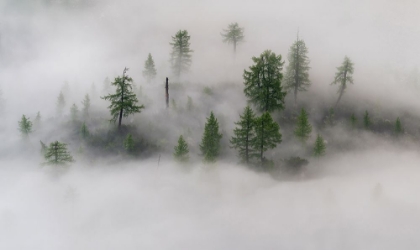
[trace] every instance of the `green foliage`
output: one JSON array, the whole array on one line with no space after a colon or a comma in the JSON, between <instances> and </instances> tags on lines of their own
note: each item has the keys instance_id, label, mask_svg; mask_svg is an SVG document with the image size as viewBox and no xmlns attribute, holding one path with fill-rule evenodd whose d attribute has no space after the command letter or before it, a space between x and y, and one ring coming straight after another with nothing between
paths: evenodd
<instances>
[{"instance_id":1,"label":"green foliage","mask_svg":"<svg viewBox=\"0 0 420 250\"><path fill-rule=\"evenodd\" d=\"M212 111L210 115L207 119L205 126L201 144L199 145L200 147L201 152L204 157L204 161L207 162L215 162L217 157L218 157L220 149L220 139L222 138L222 134L219 133L219 126L218 122L213 113Z\"/></svg>"},{"instance_id":2,"label":"green foliage","mask_svg":"<svg viewBox=\"0 0 420 250\"><path fill-rule=\"evenodd\" d=\"M324 140L321 135L318 134L315 142L314 149L313 153L315 157L319 157L325 155L326 147Z\"/></svg>"},{"instance_id":3,"label":"green foliage","mask_svg":"<svg viewBox=\"0 0 420 250\"><path fill-rule=\"evenodd\" d=\"M132 153L134 149L135 145L134 139L133 138L131 134L128 134L123 143L124 145L125 150L129 153Z\"/></svg>"},{"instance_id":4,"label":"green foliage","mask_svg":"<svg viewBox=\"0 0 420 250\"><path fill-rule=\"evenodd\" d=\"M394 131L396 136L399 136L404 133L404 130L401 122L399 116L396 120L395 124L395 128Z\"/></svg>"},{"instance_id":5,"label":"green foliage","mask_svg":"<svg viewBox=\"0 0 420 250\"><path fill-rule=\"evenodd\" d=\"M207 86L203 89L204 94L209 95L210 95L210 96L214 94L212 88L211 88Z\"/></svg>"},{"instance_id":6,"label":"green foliage","mask_svg":"<svg viewBox=\"0 0 420 250\"><path fill-rule=\"evenodd\" d=\"M132 91L131 82L132 84L132 78L126 75L127 68L125 68L123 72L123 76L121 77L117 76L112 84L117 87L115 94L110 94L100 98L111 101L111 103L109 107L112 117L111 121L115 123L118 118L119 122L118 126L120 130L121 124L122 117L126 117L132 114L140 113L144 106L137 106L138 100L136 96Z\"/></svg>"},{"instance_id":7,"label":"green foliage","mask_svg":"<svg viewBox=\"0 0 420 250\"><path fill-rule=\"evenodd\" d=\"M148 55L147 61L146 59L144 69L142 73L143 73L144 79L145 77L148 83L156 77L156 71L154 62L152 57L150 53Z\"/></svg>"},{"instance_id":8,"label":"green foliage","mask_svg":"<svg viewBox=\"0 0 420 250\"><path fill-rule=\"evenodd\" d=\"M60 92L60 93L57 99L57 111L58 115L62 115L62 113L66 103L65 100L63 92Z\"/></svg>"},{"instance_id":9,"label":"green foliage","mask_svg":"<svg viewBox=\"0 0 420 250\"><path fill-rule=\"evenodd\" d=\"M344 93L344 92L347 87L347 83L352 83L353 85L353 79L352 75L354 71L353 64L350 59L346 56L341 66L337 67L337 71L334 80L331 84L331 85L336 84L340 84L338 91L339 96L335 105L336 107Z\"/></svg>"},{"instance_id":10,"label":"green foliage","mask_svg":"<svg viewBox=\"0 0 420 250\"><path fill-rule=\"evenodd\" d=\"M300 140L305 143L310 136L312 131L312 127L309 122L308 119L308 115L304 108L302 108L301 111L300 115L298 116L297 121L296 127L294 131L295 136Z\"/></svg>"},{"instance_id":11,"label":"green foliage","mask_svg":"<svg viewBox=\"0 0 420 250\"><path fill-rule=\"evenodd\" d=\"M47 151L47 147L46 144L41 141L40 140L41 150L40 152L42 156L46 156L45 155Z\"/></svg>"},{"instance_id":12,"label":"green foliage","mask_svg":"<svg viewBox=\"0 0 420 250\"><path fill-rule=\"evenodd\" d=\"M282 140L282 136L280 132L279 133L280 128L278 124L274 122L271 116L268 112L264 112L262 116L255 119L255 136L251 139L252 157L255 157L259 159L261 166L263 166L266 160L263 155L266 150L275 148Z\"/></svg>"},{"instance_id":13,"label":"green foliage","mask_svg":"<svg viewBox=\"0 0 420 250\"><path fill-rule=\"evenodd\" d=\"M353 113L350 118L350 123L352 128L356 128L357 124L357 118L354 113Z\"/></svg>"},{"instance_id":14,"label":"green foliage","mask_svg":"<svg viewBox=\"0 0 420 250\"><path fill-rule=\"evenodd\" d=\"M178 140L178 142L177 146L174 147L174 154L173 154L176 160L180 162L188 162L189 158L188 154L189 152L188 145L186 141L184 139L182 135L181 135Z\"/></svg>"},{"instance_id":15,"label":"green foliage","mask_svg":"<svg viewBox=\"0 0 420 250\"><path fill-rule=\"evenodd\" d=\"M244 38L243 31L244 29L239 27L238 23L231 23L230 25L229 23L228 29L224 30L223 29L224 33L221 33L221 34L223 38L223 42L230 44L233 44L234 48L234 52L236 53L236 48L238 43L242 42Z\"/></svg>"},{"instance_id":16,"label":"green foliage","mask_svg":"<svg viewBox=\"0 0 420 250\"><path fill-rule=\"evenodd\" d=\"M47 149L45 154L45 158L46 162L43 164L50 165L64 165L68 163L73 162L74 160L70 153L67 150L67 146L65 143L61 143L57 141L51 143Z\"/></svg>"},{"instance_id":17,"label":"green foliage","mask_svg":"<svg viewBox=\"0 0 420 250\"><path fill-rule=\"evenodd\" d=\"M242 162L249 164L250 159L254 151L251 147L251 140L255 137L255 133L254 129L256 116L252 109L248 106L246 106L242 115L240 115L240 120L234 123L238 126L234 130L234 135L231 139L230 142L233 148L237 149Z\"/></svg>"},{"instance_id":18,"label":"green foliage","mask_svg":"<svg viewBox=\"0 0 420 250\"><path fill-rule=\"evenodd\" d=\"M363 118L363 122L365 129L369 129L370 128L372 124L371 119L369 115L368 111L365 111L365 114Z\"/></svg>"},{"instance_id":19,"label":"green foliage","mask_svg":"<svg viewBox=\"0 0 420 250\"><path fill-rule=\"evenodd\" d=\"M78 120L78 116L79 110L76 104L73 104L70 110L71 116L71 120L74 122Z\"/></svg>"},{"instance_id":20,"label":"green foliage","mask_svg":"<svg viewBox=\"0 0 420 250\"><path fill-rule=\"evenodd\" d=\"M90 135L90 133L87 127L85 122L83 122L83 123L80 130L80 134L82 138L83 139L87 139Z\"/></svg>"},{"instance_id":21,"label":"green foliage","mask_svg":"<svg viewBox=\"0 0 420 250\"><path fill-rule=\"evenodd\" d=\"M294 101L296 106L297 100L297 95L298 91L306 91L310 85L309 74L309 60L307 55L308 51L307 46L306 48L305 42L297 37L297 40L293 44L289 50L288 59L289 63L286 69L285 80L285 86L288 91L294 91Z\"/></svg>"},{"instance_id":22,"label":"green foliage","mask_svg":"<svg viewBox=\"0 0 420 250\"><path fill-rule=\"evenodd\" d=\"M174 75L178 77L184 72L188 71L191 64L191 53L194 51L190 49L190 37L188 34L187 30L179 30L174 37L172 35L172 42L169 44L172 45L171 60L171 64Z\"/></svg>"},{"instance_id":23,"label":"green foliage","mask_svg":"<svg viewBox=\"0 0 420 250\"><path fill-rule=\"evenodd\" d=\"M287 159L284 160L286 167L288 167L291 172L295 173L301 170L304 166L308 165L309 162L306 159L298 157L289 157L291 158Z\"/></svg>"},{"instance_id":24,"label":"green foliage","mask_svg":"<svg viewBox=\"0 0 420 250\"><path fill-rule=\"evenodd\" d=\"M32 122L24 115L22 115L22 117L20 121L18 121L19 129L20 133L21 131L22 136L27 137L32 131Z\"/></svg>"},{"instance_id":25,"label":"green foliage","mask_svg":"<svg viewBox=\"0 0 420 250\"><path fill-rule=\"evenodd\" d=\"M86 119L89 117L89 112L91 104L90 98L88 93L87 95L86 93L84 100L82 102L83 108L82 110L83 114L83 118Z\"/></svg>"},{"instance_id":26,"label":"green foliage","mask_svg":"<svg viewBox=\"0 0 420 250\"><path fill-rule=\"evenodd\" d=\"M283 76L281 72L283 64L281 55L277 55L269 50L265 50L259 57L253 57L252 59L255 64L249 68L250 72L245 70L243 75L245 87L244 92L249 101L255 105L259 111L270 112L284 109L284 98L286 93L282 91L281 81Z\"/></svg>"}]
</instances>

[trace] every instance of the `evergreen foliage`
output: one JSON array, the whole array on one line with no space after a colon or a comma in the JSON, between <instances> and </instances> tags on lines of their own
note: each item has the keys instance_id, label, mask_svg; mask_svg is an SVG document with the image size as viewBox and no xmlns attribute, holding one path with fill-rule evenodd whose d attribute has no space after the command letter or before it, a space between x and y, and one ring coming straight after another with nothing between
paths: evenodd
<instances>
[{"instance_id":1,"label":"evergreen foliage","mask_svg":"<svg viewBox=\"0 0 420 250\"><path fill-rule=\"evenodd\" d=\"M236 50L237 44L243 41L244 37L243 31L244 29L239 27L238 23L232 23L228 25L228 29L222 31L225 33L221 33L221 34L223 38L223 42L230 44L233 44L234 53L236 53Z\"/></svg>"},{"instance_id":2,"label":"evergreen foliage","mask_svg":"<svg viewBox=\"0 0 420 250\"><path fill-rule=\"evenodd\" d=\"M353 113L350 118L351 127L354 128L356 128L357 124L357 118L354 113Z\"/></svg>"},{"instance_id":3,"label":"evergreen foliage","mask_svg":"<svg viewBox=\"0 0 420 250\"><path fill-rule=\"evenodd\" d=\"M401 122L399 116L396 120L395 124L395 128L394 129L395 135L399 136L400 135L404 133L404 130Z\"/></svg>"},{"instance_id":4,"label":"evergreen foliage","mask_svg":"<svg viewBox=\"0 0 420 250\"><path fill-rule=\"evenodd\" d=\"M78 120L79 109L78 108L76 104L73 104L70 110L71 116L71 120L74 122Z\"/></svg>"},{"instance_id":5,"label":"evergreen foliage","mask_svg":"<svg viewBox=\"0 0 420 250\"><path fill-rule=\"evenodd\" d=\"M36 116L34 120L34 127L37 128L40 126L42 117L41 116L40 112L38 111Z\"/></svg>"},{"instance_id":6,"label":"evergreen foliage","mask_svg":"<svg viewBox=\"0 0 420 250\"><path fill-rule=\"evenodd\" d=\"M82 139L87 139L90 135L90 133L87 127L85 122L84 121L81 127L80 132Z\"/></svg>"},{"instance_id":7,"label":"evergreen foliage","mask_svg":"<svg viewBox=\"0 0 420 250\"><path fill-rule=\"evenodd\" d=\"M251 146L251 141L255 138L255 133L254 129L256 116L252 109L248 106L246 106L242 115L240 115L240 120L234 123L238 126L234 130L234 135L231 139L230 142L233 148L237 149L242 162L249 164L250 159L254 152Z\"/></svg>"},{"instance_id":8,"label":"evergreen foliage","mask_svg":"<svg viewBox=\"0 0 420 250\"><path fill-rule=\"evenodd\" d=\"M297 103L297 95L298 91L306 91L310 85L309 74L309 60L307 55L308 51L307 46L306 48L305 42L297 37L297 40L293 44L290 49L288 55L288 59L289 63L286 69L285 80L285 86L288 91L293 91L294 95L294 100L295 106Z\"/></svg>"},{"instance_id":9,"label":"evergreen foliage","mask_svg":"<svg viewBox=\"0 0 420 250\"><path fill-rule=\"evenodd\" d=\"M302 107L301 112L299 116L298 115L296 127L294 131L294 133L297 138L303 142L306 142L307 140L310 136L312 131L312 127L309 122L308 117L308 115L304 108L303 109Z\"/></svg>"},{"instance_id":10,"label":"evergreen foliage","mask_svg":"<svg viewBox=\"0 0 420 250\"><path fill-rule=\"evenodd\" d=\"M154 62L152 57L150 53L149 52L147 60L145 62L144 68L143 73L142 71L144 77L146 78L147 82L149 82L155 78L156 76L156 71Z\"/></svg>"},{"instance_id":11,"label":"evergreen foliage","mask_svg":"<svg viewBox=\"0 0 420 250\"><path fill-rule=\"evenodd\" d=\"M277 55L269 50L265 50L259 57L253 57L254 65L250 67L250 71L245 70L243 75L245 87L244 92L249 101L255 105L259 111L270 112L284 109L284 98L286 94L282 89L281 82L283 76L281 72L283 64L281 55Z\"/></svg>"},{"instance_id":12,"label":"evergreen foliage","mask_svg":"<svg viewBox=\"0 0 420 250\"><path fill-rule=\"evenodd\" d=\"M315 143L314 147L314 151L313 153L315 157L319 157L325 155L326 147L324 140L321 135L318 134Z\"/></svg>"},{"instance_id":13,"label":"evergreen foliage","mask_svg":"<svg viewBox=\"0 0 420 250\"><path fill-rule=\"evenodd\" d=\"M105 100L109 100L111 103L109 107L112 117L111 121L114 122L118 121L118 129L121 130L121 124L122 118L136 113L140 113L144 106L137 106L138 100L136 96L132 91L131 82L132 84L132 78L127 76L126 73L128 69L125 67L122 77L117 76L112 84L117 87L115 94L110 94L101 98Z\"/></svg>"},{"instance_id":14,"label":"evergreen foliage","mask_svg":"<svg viewBox=\"0 0 420 250\"><path fill-rule=\"evenodd\" d=\"M274 122L271 116L268 112L264 112L262 116L255 119L255 135L253 139L252 137L251 143L252 153L252 157L256 157L260 162L260 166L265 166L268 161L264 158L264 153L266 150L275 148L282 140L282 136L280 132L280 128L278 124Z\"/></svg>"},{"instance_id":15,"label":"evergreen foliage","mask_svg":"<svg viewBox=\"0 0 420 250\"><path fill-rule=\"evenodd\" d=\"M174 74L178 77L184 72L188 71L191 64L191 53L194 51L190 49L190 37L187 30L179 30L174 37L172 35L172 42L169 44L172 45L171 60L172 69Z\"/></svg>"},{"instance_id":16,"label":"evergreen foliage","mask_svg":"<svg viewBox=\"0 0 420 250\"><path fill-rule=\"evenodd\" d=\"M128 134L125 139L123 143L124 145L125 150L129 153L132 153L134 149L135 145L134 139L133 138L131 134Z\"/></svg>"},{"instance_id":17,"label":"evergreen foliage","mask_svg":"<svg viewBox=\"0 0 420 250\"><path fill-rule=\"evenodd\" d=\"M220 149L220 138L221 140L223 134L219 133L219 126L218 122L213 113L212 111L210 115L207 119L205 126L201 144L199 145L200 147L201 152L204 157L204 161L207 162L215 162L217 157L218 157Z\"/></svg>"},{"instance_id":18,"label":"evergreen foliage","mask_svg":"<svg viewBox=\"0 0 420 250\"><path fill-rule=\"evenodd\" d=\"M65 165L65 164L73 162L74 160L70 153L67 150L67 146L65 143L61 143L57 141L53 142L52 142L46 150L45 157L46 162L43 164L50 165Z\"/></svg>"},{"instance_id":19,"label":"evergreen foliage","mask_svg":"<svg viewBox=\"0 0 420 250\"><path fill-rule=\"evenodd\" d=\"M347 83L352 83L353 85L353 79L352 75L354 71L353 64L350 59L346 56L341 66L337 67L337 71L334 80L331 84L340 84L339 87L338 92L339 96L335 105L335 107L337 106L344 92L347 87Z\"/></svg>"},{"instance_id":20,"label":"evergreen foliage","mask_svg":"<svg viewBox=\"0 0 420 250\"><path fill-rule=\"evenodd\" d=\"M86 119L89 117L89 112L91 104L90 98L88 93L87 95L86 93L84 100L82 102L83 108L82 110L83 114L83 118Z\"/></svg>"},{"instance_id":21,"label":"evergreen foliage","mask_svg":"<svg viewBox=\"0 0 420 250\"><path fill-rule=\"evenodd\" d=\"M65 98L63 92L60 92L60 93L57 99L57 111L58 115L60 115L61 116L66 103L65 100Z\"/></svg>"},{"instance_id":22,"label":"evergreen foliage","mask_svg":"<svg viewBox=\"0 0 420 250\"><path fill-rule=\"evenodd\" d=\"M189 158L189 154L188 156L189 151L187 142L184 139L182 135L181 135L178 140L178 142L177 146L174 147L174 154L173 154L176 160L180 162L188 162Z\"/></svg>"},{"instance_id":23,"label":"evergreen foliage","mask_svg":"<svg viewBox=\"0 0 420 250\"><path fill-rule=\"evenodd\" d=\"M42 156L46 156L45 155L47 151L47 147L46 144L41 141L40 142L41 148L40 152Z\"/></svg>"},{"instance_id":24,"label":"evergreen foliage","mask_svg":"<svg viewBox=\"0 0 420 250\"><path fill-rule=\"evenodd\" d=\"M369 115L368 111L365 111L365 114L363 118L363 122L365 129L369 129L370 128L372 124L371 119Z\"/></svg>"},{"instance_id":25,"label":"evergreen foliage","mask_svg":"<svg viewBox=\"0 0 420 250\"><path fill-rule=\"evenodd\" d=\"M19 128L20 133L21 131L22 136L27 137L32 131L32 122L24 115L22 115L22 117L20 121L18 122Z\"/></svg>"}]
</instances>

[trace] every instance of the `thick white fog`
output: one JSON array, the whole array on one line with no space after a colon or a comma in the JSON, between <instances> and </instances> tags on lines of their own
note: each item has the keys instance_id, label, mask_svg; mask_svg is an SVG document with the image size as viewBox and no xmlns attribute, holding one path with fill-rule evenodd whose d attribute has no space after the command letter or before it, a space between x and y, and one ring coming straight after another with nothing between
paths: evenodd
<instances>
[{"instance_id":1,"label":"thick white fog","mask_svg":"<svg viewBox=\"0 0 420 250\"><path fill-rule=\"evenodd\" d=\"M420 224L420 81L418 57L420 53L420 2L415 0L335 1L331 0L239 1L182 0L177 1L125 0L0 0L0 249L76 250L81 249L320 249L418 249ZM304 156L310 162L300 174L265 172L241 165L234 150L228 146L235 124L247 102L243 92L243 72L253 64L251 58L268 49L282 56L286 68L288 51L299 33L309 50L311 86L307 92L298 94L300 103L308 109L314 130L308 144L313 145L317 133L322 133L328 146L325 157L315 158L293 138L292 125L279 123L284 141L265 155L279 165L290 156ZM140 103L146 106L141 113L124 119L123 123L135 132L145 150L136 157L117 151L114 144L100 145L101 139L110 136L113 126L109 121L108 103L100 98L109 93L104 88L104 80L107 76L112 82L125 68L129 68L128 74L133 78ZM322 126L325 113L337 98L337 86L331 86L336 69L347 55L355 62L354 84L349 86L342 100L344 109L336 114L340 120L335 127ZM214 111L223 134L221 158L214 164L203 164L199 148L205 123L210 111ZM178 79L173 78L170 65L171 37L184 28L191 35L192 63L189 72ZM91 122L87 122L96 139L89 145L83 144L69 120L71 104L76 103L81 108L84 95L89 93L92 103ZM68 167L43 166L40 141L48 144L56 140L65 142L76 161ZM369 110L375 123L383 125L376 131L351 131L342 116L349 115L350 109L357 114L361 125L363 112ZM235 56L231 45L222 42L221 32L234 21L244 28L245 41L239 45ZM182 165L173 160L173 149L180 134L184 134L190 147L190 164ZM42 122L28 138L22 138L17 123L24 114L33 121L38 111L42 116ZM149 52L153 57L157 72L156 81L148 84L141 74ZM390 128L397 117L401 117L406 130L405 136L397 140L383 128ZM57 117L56 106L60 90L67 99L63 116ZM164 82L168 76L170 84L170 109L165 109ZM280 122L292 104L291 95L286 97L286 111L272 114ZM186 112L188 96L194 102L194 110Z\"/></svg>"}]
</instances>

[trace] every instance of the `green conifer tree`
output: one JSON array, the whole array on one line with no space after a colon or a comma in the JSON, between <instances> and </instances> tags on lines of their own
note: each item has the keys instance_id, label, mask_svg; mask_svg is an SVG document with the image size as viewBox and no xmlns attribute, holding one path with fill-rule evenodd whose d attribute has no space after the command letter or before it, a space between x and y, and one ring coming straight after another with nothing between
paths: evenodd
<instances>
[{"instance_id":1,"label":"green conifer tree","mask_svg":"<svg viewBox=\"0 0 420 250\"><path fill-rule=\"evenodd\" d=\"M46 162L43 164L50 165L65 165L65 164L73 162L74 160L70 153L69 153L67 149L67 145L65 143L61 143L57 141L51 143L47 149L45 154L45 158Z\"/></svg>"},{"instance_id":2,"label":"green conifer tree","mask_svg":"<svg viewBox=\"0 0 420 250\"><path fill-rule=\"evenodd\" d=\"M175 76L180 77L181 73L188 71L191 64L191 53L194 51L190 49L190 37L187 30L179 30L176 35L172 37L172 42L169 44L172 45L171 60L172 69Z\"/></svg>"},{"instance_id":3,"label":"green conifer tree","mask_svg":"<svg viewBox=\"0 0 420 250\"><path fill-rule=\"evenodd\" d=\"M394 131L396 136L399 136L403 134L404 132L404 130L401 122L399 117L396 119Z\"/></svg>"},{"instance_id":4,"label":"green conifer tree","mask_svg":"<svg viewBox=\"0 0 420 250\"><path fill-rule=\"evenodd\" d=\"M188 162L189 158L189 154L188 156L189 151L187 142L184 139L182 135L181 135L178 140L178 142L177 146L174 147L174 156L177 161L182 162Z\"/></svg>"},{"instance_id":5,"label":"green conifer tree","mask_svg":"<svg viewBox=\"0 0 420 250\"><path fill-rule=\"evenodd\" d=\"M82 138L83 139L87 139L90 135L90 133L87 127L85 122L83 122L83 123L80 130L80 134Z\"/></svg>"},{"instance_id":6,"label":"green conifer tree","mask_svg":"<svg viewBox=\"0 0 420 250\"><path fill-rule=\"evenodd\" d=\"M356 128L357 124L357 118L354 113L353 113L350 118L350 123L352 128Z\"/></svg>"},{"instance_id":7,"label":"green conifer tree","mask_svg":"<svg viewBox=\"0 0 420 250\"><path fill-rule=\"evenodd\" d=\"M134 139L133 138L131 134L128 134L124 141L124 146L125 150L129 153L132 153L134 149L135 145Z\"/></svg>"},{"instance_id":8,"label":"green conifer tree","mask_svg":"<svg viewBox=\"0 0 420 250\"><path fill-rule=\"evenodd\" d=\"M313 153L315 157L319 157L325 155L326 147L324 140L321 135L318 134L315 143L314 147L314 151Z\"/></svg>"},{"instance_id":9,"label":"green conifer tree","mask_svg":"<svg viewBox=\"0 0 420 250\"><path fill-rule=\"evenodd\" d=\"M299 116L298 115L296 127L294 131L294 133L297 138L303 142L306 142L307 140L310 136L312 131L312 127L309 122L308 117L308 115L304 108L303 109L302 107L301 112Z\"/></svg>"},{"instance_id":10,"label":"green conifer tree","mask_svg":"<svg viewBox=\"0 0 420 250\"><path fill-rule=\"evenodd\" d=\"M238 125L234 130L234 135L231 139L230 142L233 148L237 149L242 162L249 164L251 156L253 155L254 151L251 146L251 142L255 136L254 126L255 128L255 121L256 117L252 109L248 106L246 106L242 115L240 115L240 120L234 124Z\"/></svg>"},{"instance_id":11,"label":"green conifer tree","mask_svg":"<svg viewBox=\"0 0 420 250\"><path fill-rule=\"evenodd\" d=\"M87 95L86 93L84 100L82 102L83 107L82 111L83 115L83 118L86 119L89 117L89 112L91 104L90 98L88 93Z\"/></svg>"},{"instance_id":12,"label":"green conifer tree","mask_svg":"<svg viewBox=\"0 0 420 250\"><path fill-rule=\"evenodd\" d=\"M245 87L244 92L249 101L255 105L259 111L270 112L284 109L284 98L286 94L282 89L281 81L283 76L281 72L283 64L281 55L277 55L269 50L267 50L262 53L260 57L253 57L254 65L250 67L250 71L245 70L243 75Z\"/></svg>"},{"instance_id":13,"label":"green conifer tree","mask_svg":"<svg viewBox=\"0 0 420 250\"><path fill-rule=\"evenodd\" d=\"M215 162L219 154L220 148L220 138L221 140L223 134L219 133L219 126L218 122L213 113L212 111L210 115L207 119L207 122L206 122L201 144L199 145L200 147L201 152L204 157L204 161L207 162Z\"/></svg>"},{"instance_id":14,"label":"green conifer tree","mask_svg":"<svg viewBox=\"0 0 420 250\"><path fill-rule=\"evenodd\" d=\"M59 116L61 116L66 103L65 100L63 92L60 92L60 93L57 99L57 112Z\"/></svg>"},{"instance_id":15,"label":"green conifer tree","mask_svg":"<svg viewBox=\"0 0 420 250\"><path fill-rule=\"evenodd\" d=\"M335 107L337 106L344 93L346 88L347 88L347 83L352 83L353 85L353 79L352 75L354 71L353 64L350 59L346 56L341 66L337 68L337 72L334 80L331 84L331 85L339 83L340 85L338 91L339 96L336 102Z\"/></svg>"},{"instance_id":16,"label":"green conifer tree","mask_svg":"<svg viewBox=\"0 0 420 250\"><path fill-rule=\"evenodd\" d=\"M233 44L234 53L236 53L237 44L238 44L244 40L244 36L243 31L244 29L239 27L238 23L232 23L228 25L228 29L222 31L225 33L221 33L221 34L223 38L223 42L230 44Z\"/></svg>"},{"instance_id":17,"label":"green conifer tree","mask_svg":"<svg viewBox=\"0 0 420 250\"><path fill-rule=\"evenodd\" d=\"M36 116L34 120L34 126L35 128L39 128L40 124L41 124L41 120L42 118L40 112L38 111Z\"/></svg>"},{"instance_id":18,"label":"green conifer tree","mask_svg":"<svg viewBox=\"0 0 420 250\"><path fill-rule=\"evenodd\" d=\"M23 137L27 137L32 131L32 122L24 115L22 115L22 117L20 121L18 123L19 127L19 131L20 131Z\"/></svg>"},{"instance_id":19,"label":"green conifer tree","mask_svg":"<svg viewBox=\"0 0 420 250\"><path fill-rule=\"evenodd\" d=\"M366 109L365 114L363 118L363 122L365 129L369 129L370 128L372 124L368 111Z\"/></svg>"},{"instance_id":20,"label":"green conifer tree","mask_svg":"<svg viewBox=\"0 0 420 250\"><path fill-rule=\"evenodd\" d=\"M74 122L78 120L79 112L79 110L76 104L73 104L71 107L70 111L71 115L71 119L73 123Z\"/></svg>"},{"instance_id":21,"label":"green conifer tree","mask_svg":"<svg viewBox=\"0 0 420 250\"><path fill-rule=\"evenodd\" d=\"M148 55L147 61L146 59L144 68L143 72L143 75L145 79L149 82L155 78L156 76L156 71L154 62L152 57L150 53Z\"/></svg>"}]
</instances>

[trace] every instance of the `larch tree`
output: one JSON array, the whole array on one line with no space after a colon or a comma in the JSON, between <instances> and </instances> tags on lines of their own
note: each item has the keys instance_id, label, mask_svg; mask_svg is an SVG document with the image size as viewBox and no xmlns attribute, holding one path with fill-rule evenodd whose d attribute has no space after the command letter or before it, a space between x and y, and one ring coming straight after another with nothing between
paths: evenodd
<instances>
[{"instance_id":1,"label":"larch tree","mask_svg":"<svg viewBox=\"0 0 420 250\"><path fill-rule=\"evenodd\" d=\"M105 100L109 100L111 103L109 107L112 117L111 121L115 123L118 119L118 128L121 132L121 126L122 118L136 113L140 113L144 107L143 105L139 106L137 105L138 101L137 97L133 92L131 83L133 82L132 78L127 76L126 73L128 69L125 67L122 77L119 76L115 78L114 82L112 83L116 88L116 94L110 94L101 98Z\"/></svg>"},{"instance_id":2,"label":"larch tree","mask_svg":"<svg viewBox=\"0 0 420 250\"><path fill-rule=\"evenodd\" d=\"M233 48L235 55L236 53L236 49L238 44L242 42L244 39L244 29L240 27L239 27L238 23L235 22L228 25L228 28L221 33L221 34L223 38L223 42L230 44L233 44Z\"/></svg>"},{"instance_id":3,"label":"larch tree","mask_svg":"<svg viewBox=\"0 0 420 250\"><path fill-rule=\"evenodd\" d=\"M182 135L181 135L178 140L178 142L177 146L174 147L174 152L173 154L175 159L180 162L188 162L189 158L189 150L187 142L185 140Z\"/></svg>"},{"instance_id":4,"label":"larch tree","mask_svg":"<svg viewBox=\"0 0 420 250\"><path fill-rule=\"evenodd\" d=\"M131 134L128 134L125 139L123 143L124 145L125 150L129 153L132 153L133 152L135 147L135 143L133 138Z\"/></svg>"},{"instance_id":5,"label":"larch tree","mask_svg":"<svg viewBox=\"0 0 420 250\"><path fill-rule=\"evenodd\" d=\"M25 137L27 137L32 131L32 125L33 125L31 121L24 115L22 115L22 117L20 121L18 123L19 127L19 131L20 131L22 136Z\"/></svg>"},{"instance_id":6,"label":"larch tree","mask_svg":"<svg viewBox=\"0 0 420 250\"><path fill-rule=\"evenodd\" d=\"M82 102L83 107L82 112L83 114L83 118L86 119L89 117L89 114L91 103L90 99L89 94L86 94L84 100Z\"/></svg>"},{"instance_id":7,"label":"larch tree","mask_svg":"<svg viewBox=\"0 0 420 250\"><path fill-rule=\"evenodd\" d=\"M341 66L337 67L337 71L334 80L331 84L339 84L339 87L338 92L339 96L336 102L335 107L337 106L343 95L347 87L348 83L354 84L353 83L353 78L352 76L354 71L353 64L350 59L346 56Z\"/></svg>"},{"instance_id":8,"label":"larch tree","mask_svg":"<svg viewBox=\"0 0 420 250\"><path fill-rule=\"evenodd\" d=\"M312 131L312 127L310 123L309 122L308 115L305 109L303 108L302 107L300 114L297 118L297 122L296 127L294 131L295 136L300 140L305 143L308 140L310 136Z\"/></svg>"},{"instance_id":9,"label":"larch tree","mask_svg":"<svg viewBox=\"0 0 420 250\"><path fill-rule=\"evenodd\" d=\"M145 62L144 69L142 73L143 73L143 77L148 81L146 82L151 82L156 76L156 71L154 61L151 54L149 52L147 60Z\"/></svg>"},{"instance_id":10,"label":"larch tree","mask_svg":"<svg viewBox=\"0 0 420 250\"><path fill-rule=\"evenodd\" d=\"M174 37L172 35L172 41L170 44L172 47L171 58L170 62L171 62L172 69L175 76L180 77L181 73L188 71L190 67L191 63L191 53L194 51L190 49L190 37L187 30L179 30Z\"/></svg>"},{"instance_id":11,"label":"larch tree","mask_svg":"<svg viewBox=\"0 0 420 250\"><path fill-rule=\"evenodd\" d=\"M287 65L285 77L285 87L289 92L293 91L294 95L294 99L295 107L297 104L297 95L299 91L306 91L310 85L309 74L309 65L310 61L307 55L308 51L304 41L297 36L297 40L293 44L289 50L288 57L289 64Z\"/></svg>"},{"instance_id":12,"label":"larch tree","mask_svg":"<svg viewBox=\"0 0 420 250\"><path fill-rule=\"evenodd\" d=\"M71 118L72 122L76 122L78 119L79 114L79 110L76 104L73 104L70 109Z\"/></svg>"},{"instance_id":13,"label":"larch tree","mask_svg":"<svg viewBox=\"0 0 420 250\"><path fill-rule=\"evenodd\" d=\"M274 122L269 112L265 112L259 117L255 119L255 135L251 141L251 147L253 151L251 156L256 158L260 161L260 165L264 167L266 160L263 153L269 149L274 149L282 140L282 136L280 132L280 127L275 121Z\"/></svg>"},{"instance_id":14,"label":"larch tree","mask_svg":"<svg viewBox=\"0 0 420 250\"><path fill-rule=\"evenodd\" d=\"M70 153L69 153L67 149L67 145L65 143L61 143L57 141L53 142L52 142L46 150L45 154L45 158L46 162L43 164L48 165L65 165L65 164L73 162L74 160Z\"/></svg>"},{"instance_id":15,"label":"larch tree","mask_svg":"<svg viewBox=\"0 0 420 250\"><path fill-rule=\"evenodd\" d=\"M60 92L60 93L57 99L57 111L58 115L60 115L61 116L66 103L65 100L65 98L63 92Z\"/></svg>"},{"instance_id":16,"label":"larch tree","mask_svg":"<svg viewBox=\"0 0 420 250\"><path fill-rule=\"evenodd\" d=\"M218 121L215 117L212 111L210 115L207 119L205 126L201 144L199 145L200 147L201 152L204 157L204 161L207 162L215 162L218 156L219 156L220 146L220 141L222 137L222 135L219 131L219 126Z\"/></svg>"},{"instance_id":17,"label":"larch tree","mask_svg":"<svg viewBox=\"0 0 420 250\"><path fill-rule=\"evenodd\" d=\"M238 152L242 162L249 164L252 155L254 151L251 146L251 142L255 136L255 130L254 132L255 122L256 116L252 109L248 106L246 106L242 115L240 115L240 120L234 123L238 126L234 130L234 135L230 141L232 147L239 151Z\"/></svg>"},{"instance_id":18,"label":"larch tree","mask_svg":"<svg viewBox=\"0 0 420 250\"><path fill-rule=\"evenodd\" d=\"M319 157L325 155L326 148L326 144L325 144L324 140L321 135L318 134L315 143L314 147L313 154L315 157Z\"/></svg>"},{"instance_id":19,"label":"larch tree","mask_svg":"<svg viewBox=\"0 0 420 250\"><path fill-rule=\"evenodd\" d=\"M85 122L83 122L83 123L80 130L80 134L82 138L83 139L87 139L90 135L90 133L87 126Z\"/></svg>"},{"instance_id":20,"label":"larch tree","mask_svg":"<svg viewBox=\"0 0 420 250\"><path fill-rule=\"evenodd\" d=\"M282 80L283 76L281 72L283 64L281 55L277 55L269 50L265 50L259 57L253 57L254 65L249 67L249 71L244 70L243 76L245 85L244 92L249 101L256 106L259 111L270 112L284 109L284 99L287 92L283 92L282 85Z\"/></svg>"}]
</instances>

